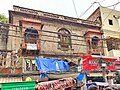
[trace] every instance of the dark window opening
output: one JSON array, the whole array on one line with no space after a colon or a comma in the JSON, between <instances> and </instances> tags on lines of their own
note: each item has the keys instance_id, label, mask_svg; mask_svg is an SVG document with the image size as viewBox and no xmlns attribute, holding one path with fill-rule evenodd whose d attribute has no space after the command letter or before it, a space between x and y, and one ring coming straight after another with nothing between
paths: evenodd
<instances>
[{"instance_id":1,"label":"dark window opening","mask_svg":"<svg viewBox=\"0 0 120 90\"><path fill-rule=\"evenodd\" d=\"M36 60L26 59L26 67L25 65L26 69L24 70L29 71L37 71L37 67Z\"/></svg>"},{"instance_id":2,"label":"dark window opening","mask_svg":"<svg viewBox=\"0 0 120 90\"><path fill-rule=\"evenodd\" d=\"M113 50L120 50L120 44L116 39L116 41L112 39L110 39L106 41L107 45L108 51Z\"/></svg>"},{"instance_id":3,"label":"dark window opening","mask_svg":"<svg viewBox=\"0 0 120 90\"><path fill-rule=\"evenodd\" d=\"M98 48L98 43L100 39L96 36L95 35L92 39L92 43L91 41L92 45L93 50L94 49Z\"/></svg>"},{"instance_id":4,"label":"dark window opening","mask_svg":"<svg viewBox=\"0 0 120 90\"><path fill-rule=\"evenodd\" d=\"M107 20L109 21L109 25L113 25L113 21L111 19Z\"/></svg>"},{"instance_id":5,"label":"dark window opening","mask_svg":"<svg viewBox=\"0 0 120 90\"><path fill-rule=\"evenodd\" d=\"M27 28L25 31L24 35L25 39L25 43L28 43L37 44L37 42L39 35L37 30L31 27L32 28Z\"/></svg>"}]
</instances>

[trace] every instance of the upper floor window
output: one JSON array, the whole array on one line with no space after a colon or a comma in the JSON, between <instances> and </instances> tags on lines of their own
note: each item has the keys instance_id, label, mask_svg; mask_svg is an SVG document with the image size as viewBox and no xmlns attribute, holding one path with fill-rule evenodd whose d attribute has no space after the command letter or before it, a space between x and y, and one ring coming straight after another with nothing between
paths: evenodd
<instances>
[{"instance_id":1,"label":"upper floor window","mask_svg":"<svg viewBox=\"0 0 120 90\"><path fill-rule=\"evenodd\" d=\"M38 39L38 37L39 35L37 30L31 27L32 28L27 28L25 31L24 35L25 39L25 43L29 43L36 44Z\"/></svg>"},{"instance_id":2,"label":"upper floor window","mask_svg":"<svg viewBox=\"0 0 120 90\"><path fill-rule=\"evenodd\" d=\"M110 19L108 19L109 25L113 25L113 21Z\"/></svg>"},{"instance_id":3,"label":"upper floor window","mask_svg":"<svg viewBox=\"0 0 120 90\"><path fill-rule=\"evenodd\" d=\"M58 48L60 48L64 50L71 48L72 48L71 43L71 35L69 31L67 29L63 28L59 30L58 33L59 33L58 36Z\"/></svg>"},{"instance_id":4,"label":"upper floor window","mask_svg":"<svg viewBox=\"0 0 120 90\"><path fill-rule=\"evenodd\" d=\"M96 36L94 36L91 41L92 45L92 48L95 49L98 47L98 43L100 39Z\"/></svg>"}]
</instances>

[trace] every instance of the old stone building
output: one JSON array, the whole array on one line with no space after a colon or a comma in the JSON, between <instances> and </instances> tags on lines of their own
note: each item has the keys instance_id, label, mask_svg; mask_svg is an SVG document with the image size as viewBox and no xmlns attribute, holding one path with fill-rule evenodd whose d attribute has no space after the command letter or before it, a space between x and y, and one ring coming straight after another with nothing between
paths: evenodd
<instances>
[{"instance_id":1,"label":"old stone building","mask_svg":"<svg viewBox=\"0 0 120 90\"><path fill-rule=\"evenodd\" d=\"M8 36L6 44L7 45L3 44L7 47L5 49L8 51L14 52L14 54L17 54L20 60L22 58L23 63L22 63L21 67L24 67L21 72L32 72L38 70L36 69L35 58L37 56L47 58L54 58L59 59L66 60L73 63L78 64L80 59L82 55L99 55L104 53L102 47L101 48L102 43L101 39L102 33L101 34L99 23L86 20L60 15L41 11L31 9L17 6L13 6L13 10L9 10L9 22L10 22L8 30ZM1 46L1 52L3 48ZM1 43L3 43L2 40Z\"/></svg>"},{"instance_id":2,"label":"old stone building","mask_svg":"<svg viewBox=\"0 0 120 90\"><path fill-rule=\"evenodd\" d=\"M103 38L107 40L104 40L104 48L105 56L109 56L113 57L118 58L120 57L120 11L119 11L105 7L100 7L96 9L88 18L88 20L93 21L99 21L97 22L101 23L101 29L104 34L103 33Z\"/></svg>"}]
</instances>

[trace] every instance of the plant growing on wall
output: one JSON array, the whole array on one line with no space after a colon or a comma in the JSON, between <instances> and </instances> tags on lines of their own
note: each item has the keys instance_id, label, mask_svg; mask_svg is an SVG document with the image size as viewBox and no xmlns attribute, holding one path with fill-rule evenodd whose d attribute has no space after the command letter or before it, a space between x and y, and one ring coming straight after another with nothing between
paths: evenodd
<instances>
[{"instance_id":1,"label":"plant growing on wall","mask_svg":"<svg viewBox=\"0 0 120 90\"><path fill-rule=\"evenodd\" d=\"M8 19L4 14L0 14L0 22L4 23L8 23Z\"/></svg>"}]
</instances>

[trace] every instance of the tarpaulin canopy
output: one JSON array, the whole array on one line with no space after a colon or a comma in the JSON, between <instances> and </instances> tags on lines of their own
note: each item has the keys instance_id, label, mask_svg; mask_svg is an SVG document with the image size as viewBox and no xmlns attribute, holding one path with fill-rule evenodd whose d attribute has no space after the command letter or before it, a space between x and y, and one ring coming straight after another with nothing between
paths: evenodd
<instances>
[{"instance_id":1,"label":"tarpaulin canopy","mask_svg":"<svg viewBox=\"0 0 120 90\"><path fill-rule=\"evenodd\" d=\"M58 72L67 71L69 70L69 66L68 63L62 60L51 59L45 58L36 58L36 62L38 67L39 72L53 72L60 71Z\"/></svg>"}]
</instances>

